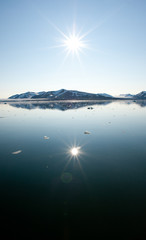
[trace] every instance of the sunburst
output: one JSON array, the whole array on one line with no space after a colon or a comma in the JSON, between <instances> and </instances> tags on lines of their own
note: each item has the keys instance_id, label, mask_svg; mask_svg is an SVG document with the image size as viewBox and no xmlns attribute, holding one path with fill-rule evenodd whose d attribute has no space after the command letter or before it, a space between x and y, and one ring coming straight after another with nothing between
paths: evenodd
<instances>
[{"instance_id":1,"label":"sunburst","mask_svg":"<svg viewBox=\"0 0 146 240\"><path fill-rule=\"evenodd\" d=\"M63 43L62 45L65 49L67 53L67 55L72 54L78 56L79 52L82 52L83 50L83 49L87 48L87 45L84 39L83 40L83 36L79 36L79 34L78 34L74 31L70 34L68 35L70 36L65 35L65 37L62 41Z\"/></svg>"},{"instance_id":2,"label":"sunburst","mask_svg":"<svg viewBox=\"0 0 146 240\"><path fill-rule=\"evenodd\" d=\"M55 28L62 36L62 38L61 38L57 41L61 43L60 44L53 47L58 48L64 48L64 49L66 53L65 59L70 55L74 56L75 55L80 61L79 55L80 53L84 53L84 50L89 48L88 43L87 39L86 41L86 36L90 33L88 32L81 35L81 32L77 32L76 30L76 26L74 23L72 30L67 34L66 34L56 26L57 25L52 24Z\"/></svg>"},{"instance_id":3,"label":"sunburst","mask_svg":"<svg viewBox=\"0 0 146 240\"><path fill-rule=\"evenodd\" d=\"M70 151L72 155L72 156L77 157L80 152L79 151L80 147L73 147L73 149L72 147Z\"/></svg>"}]
</instances>

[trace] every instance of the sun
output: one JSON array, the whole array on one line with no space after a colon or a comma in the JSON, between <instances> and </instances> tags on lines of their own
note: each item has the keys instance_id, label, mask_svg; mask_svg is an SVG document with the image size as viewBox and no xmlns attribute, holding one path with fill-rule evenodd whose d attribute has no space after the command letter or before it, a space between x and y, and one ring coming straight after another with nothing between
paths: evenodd
<instances>
[{"instance_id":1,"label":"sun","mask_svg":"<svg viewBox=\"0 0 146 240\"><path fill-rule=\"evenodd\" d=\"M66 57L71 54L72 55L76 55L79 59L79 53L82 52L83 54L83 49L86 49L87 47L87 45L84 39L84 35L80 35L80 34L76 32L75 27L74 27L72 31L73 32L68 35L64 34L63 33L63 37L64 37L61 42L62 42L62 43L61 47L65 47L64 48L66 52Z\"/></svg>"},{"instance_id":2,"label":"sun","mask_svg":"<svg viewBox=\"0 0 146 240\"><path fill-rule=\"evenodd\" d=\"M81 35L81 31L77 31L76 29L76 25L74 23L72 28L73 29L69 31L68 34L65 33L55 25L53 23L53 25L57 31L61 34L62 38L59 38L58 41L60 44L53 47L56 48L64 48L65 52L66 52L65 59L70 55L76 55L79 61L80 61L79 53L84 53L84 51L82 51L89 48L86 38L86 37L89 33L89 32L82 34Z\"/></svg>"},{"instance_id":3,"label":"sun","mask_svg":"<svg viewBox=\"0 0 146 240\"><path fill-rule=\"evenodd\" d=\"M70 36L65 38L64 43L64 47L66 47L66 50L70 53L71 51L74 55L75 52L76 54L80 51L85 47L85 45L81 38L74 34L70 35Z\"/></svg>"}]
</instances>

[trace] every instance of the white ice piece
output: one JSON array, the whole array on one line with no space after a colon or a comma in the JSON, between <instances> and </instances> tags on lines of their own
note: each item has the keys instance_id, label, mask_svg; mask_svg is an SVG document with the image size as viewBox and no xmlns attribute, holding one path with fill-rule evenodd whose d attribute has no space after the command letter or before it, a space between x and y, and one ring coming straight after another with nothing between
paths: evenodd
<instances>
[{"instance_id":1,"label":"white ice piece","mask_svg":"<svg viewBox=\"0 0 146 240\"><path fill-rule=\"evenodd\" d=\"M85 131L84 134L90 134L90 132L89 131Z\"/></svg>"},{"instance_id":2,"label":"white ice piece","mask_svg":"<svg viewBox=\"0 0 146 240\"><path fill-rule=\"evenodd\" d=\"M22 150L19 150L11 153L14 155L18 154L22 152Z\"/></svg>"},{"instance_id":3,"label":"white ice piece","mask_svg":"<svg viewBox=\"0 0 146 240\"><path fill-rule=\"evenodd\" d=\"M44 136L45 141L46 140L50 138L48 136Z\"/></svg>"}]
</instances>

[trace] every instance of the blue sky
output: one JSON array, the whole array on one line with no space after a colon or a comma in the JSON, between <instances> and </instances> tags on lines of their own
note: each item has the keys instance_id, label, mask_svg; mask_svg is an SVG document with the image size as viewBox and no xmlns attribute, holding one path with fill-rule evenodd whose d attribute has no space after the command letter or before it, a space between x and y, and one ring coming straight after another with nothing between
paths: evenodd
<instances>
[{"instance_id":1,"label":"blue sky","mask_svg":"<svg viewBox=\"0 0 146 240\"><path fill-rule=\"evenodd\" d=\"M121 93L137 93L146 89L146 0L45 0L8 0L6 1L0 0L0 98L6 98L14 94L29 91L42 91L57 90L61 88L79 90L97 93L101 93L105 92L114 95ZM65 60L65 47L55 48L60 42L64 38L55 27L56 26L67 35L72 31L74 23L76 26L76 32L80 32L81 35L89 31L91 32L83 39L88 43L88 49L83 49L83 53L79 53L80 61L71 53Z\"/></svg>"}]
</instances>

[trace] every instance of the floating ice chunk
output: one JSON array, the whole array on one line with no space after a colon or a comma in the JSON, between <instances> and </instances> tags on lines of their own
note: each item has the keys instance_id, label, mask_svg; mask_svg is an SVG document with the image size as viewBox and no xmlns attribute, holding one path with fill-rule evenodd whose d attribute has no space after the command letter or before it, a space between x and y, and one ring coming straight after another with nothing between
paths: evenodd
<instances>
[{"instance_id":1,"label":"floating ice chunk","mask_svg":"<svg viewBox=\"0 0 146 240\"><path fill-rule=\"evenodd\" d=\"M46 140L50 138L48 136L44 136L45 141Z\"/></svg>"},{"instance_id":2,"label":"floating ice chunk","mask_svg":"<svg viewBox=\"0 0 146 240\"><path fill-rule=\"evenodd\" d=\"M19 150L11 153L14 155L18 154L22 152L22 150Z\"/></svg>"},{"instance_id":3,"label":"floating ice chunk","mask_svg":"<svg viewBox=\"0 0 146 240\"><path fill-rule=\"evenodd\" d=\"M90 132L89 131L85 131L84 134L90 134Z\"/></svg>"}]
</instances>

